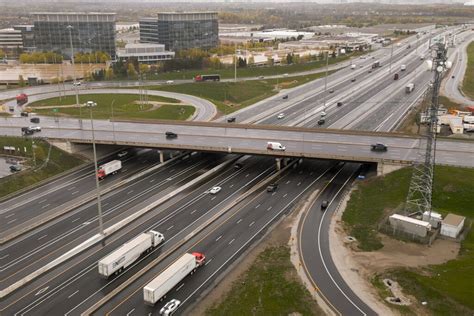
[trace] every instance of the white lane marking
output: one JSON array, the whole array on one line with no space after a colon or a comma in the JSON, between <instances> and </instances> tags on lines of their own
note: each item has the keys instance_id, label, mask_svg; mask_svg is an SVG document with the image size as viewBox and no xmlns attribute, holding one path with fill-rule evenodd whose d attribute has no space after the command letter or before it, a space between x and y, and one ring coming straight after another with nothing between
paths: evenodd
<instances>
[{"instance_id":1,"label":"white lane marking","mask_svg":"<svg viewBox=\"0 0 474 316\"><path fill-rule=\"evenodd\" d=\"M301 182L299 182L298 181L297 186L300 186L301 184Z\"/></svg>"},{"instance_id":2,"label":"white lane marking","mask_svg":"<svg viewBox=\"0 0 474 316\"><path fill-rule=\"evenodd\" d=\"M310 173L310 176L312 176L314 172L312 170Z\"/></svg>"},{"instance_id":3,"label":"white lane marking","mask_svg":"<svg viewBox=\"0 0 474 316\"><path fill-rule=\"evenodd\" d=\"M41 207L43 209L51 205L49 204L47 204Z\"/></svg>"},{"instance_id":4,"label":"white lane marking","mask_svg":"<svg viewBox=\"0 0 474 316\"><path fill-rule=\"evenodd\" d=\"M134 190L129 190L131 191L127 192L127 196L128 195L134 192Z\"/></svg>"},{"instance_id":5,"label":"white lane marking","mask_svg":"<svg viewBox=\"0 0 474 316\"><path fill-rule=\"evenodd\" d=\"M237 222L238 225L241 221L242 223L242 219L239 219Z\"/></svg>"},{"instance_id":6,"label":"white lane marking","mask_svg":"<svg viewBox=\"0 0 474 316\"><path fill-rule=\"evenodd\" d=\"M167 229L165 230L167 231L173 228L175 226L173 225L171 226Z\"/></svg>"},{"instance_id":7,"label":"white lane marking","mask_svg":"<svg viewBox=\"0 0 474 316\"><path fill-rule=\"evenodd\" d=\"M229 243L230 246L235 240L236 239L232 239Z\"/></svg>"},{"instance_id":8,"label":"white lane marking","mask_svg":"<svg viewBox=\"0 0 474 316\"><path fill-rule=\"evenodd\" d=\"M220 235L216 240L216 242L222 238L222 235Z\"/></svg>"},{"instance_id":9,"label":"white lane marking","mask_svg":"<svg viewBox=\"0 0 474 316\"><path fill-rule=\"evenodd\" d=\"M260 207L261 205L262 204L258 204L255 208L256 209Z\"/></svg>"},{"instance_id":10,"label":"white lane marking","mask_svg":"<svg viewBox=\"0 0 474 316\"><path fill-rule=\"evenodd\" d=\"M88 221L85 222L81 225L84 225L85 226L90 224L90 222Z\"/></svg>"},{"instance_id":11,"label":"white lane marking","mask_svg":"<svg viewBox=\"0 0 474 316\"><path fill-rule=\"evenodd\" d=\"M41 294L45 292L49 287L50 286L47 286L43 288L38 291L35 295L36 296Z\"/></svg>"},{"instance_id":12,"label":"white lane marking","mask_svg":"<svg viewBox=\"0 0 474 316\"><path fill-rule=\"evenodd\" d=\"M10 217L16 214L14 213L10 214L6 216L5 215L5 219Z\"/></svg>"},{"instance_id":13,"label":"white lane marking","mask_svg":"<svg viewBox=\"0 0 474 316\"><path fill-rule=\"evenodd\" d=\"M166 181L170 181L174 179L171 177L170 177L166 179Z\"/></svg>"},{"instance_id":14,"label":"white lane marking","mask_svg":"<svg viewBox=\"0 0 474 316\"><path fill-rule=\"evenodd\" d=\"M193 212L192 210L190 214L194 214L197 210L198 209L194 209Z\"/></svg>"},{"instance_id":15,"label":"white lane marking","mask_svg":"<svg viewBox=\"0 0 474 316\"><path fill-rule=\"evenodd\" d=\"M149 182L151 183L155 181L155 179L151 179Z\"/></svg>"},{"instance_id":16,"label":"white lane marking","mask_svg":"<svg viewBox=\"0 0 474 316\"><path fill-rule=\"evenodd\" d=\"M290 180L289 180L285 183L288 184L292 181Z\"/></svg>"},{"instance_id":17,"label":"white lane marking","mask_svg":"<svg viewBox=\"0 0 474 316\"><path fill-rule=\"evenodd\" d=\"M245 177L247 177L251 174L248 173L248 175L247 173Z\"/></svg>"},{"instance_id":18,"label":"white lane marking","mask_svg":"<svg viewBox=\"0 0 474 316\"><path fill-rule=\"evenodd\" d=\"M76 291L69 295L68 298L69 299L73 296L79 292L79 290L76 290Z\"/></svg>"},{"instance_id":19,"label":"white lane marking","mask_svg":"<svg viewBox=\"0 0 474 316\"><path fill-rule=\"evenodd\" d=\"M231 188L235 185L233 184L232 184L228 187Z\"/></svg>"},{"instance_id":20,"label":"white lane marking","mask_svg":"<svg viewBox=\"0 0 474 316\"><path fill-rule=\"evenodd\" d=\"M283 196L283 198L287 196L287 194L286 192Z\"/></svg>"},{"instance_id":21,"label":"white lane marking","mask_svg":"<svg viewBox=\"0 0 474 316\"><path fill-rule=\"evenodd\" d=\"M77 222L80 218L81 217L77 218L71 221L73 224L76 220Z\"/></svg>"},{"instance_id":22,"label":"white lane marking","mask_svg":"<svg viewBox=\"0 0 474 316\"><path fill-rule=\"evenodd\" d=\"M48 236L46 235L48 234L46 234L42 236L37 239L38 241Z\"/></svg>"},{"instance_id":23,"label":"white lane marking","mask_svg":"<svg viewBox=\"0 0 474 316\"><path fill-rule=\"evenodd\" d=\"M121 170L123 171L121 172L125 172L129 169L125 168Z\"/></svg>"},{"instance_id":24,"label":"white lane marking","mask_svg":"<svg viewBox=\"0 0 474 316\"><path fill-rule=\"evenodd\" d=\"M7 254L1 257L0 256L0 260L7 258L9 255L10 254Z\"/></svg>"},{"instance_id":25,"label":"white lane marking","mask_svg":"<svg viewBox=\"0 0 474 316\"><path fill-rule=\"evenodd\" d=\"M210 199L213 200L217 197L215 196Z\"/></svg>"},{"instance_id":26,"label":"white lane marking","mask_svg":"<svg viewBox=\"0 0 474 316\"><path fill-rule=\"evenodd\" d=\"M77 187L73 186L69 188L66 190L70 191L76 188Z\"/></svg>"},{"instance_id":27,"label":"white lane marking","mask_svg":"<svg viewBox=\"0 0 474 316\"><path fill-rule=\"evenodd\" d=\"M177 289L176 287L176 292L180 290L184 285L184 283L182 283Z\"/></svg>"},{"instance_id":28,"label":"white lane marking","mask_svg":"<svg viewBox=\"0 0 474 316\"><path fill-rule=\"evenodd\" d=\"M129 311L126 315L128 316L132 314L135 310L135 308L133 308L133 309Z\"/></svg>"},{"instance_id":29,"label":"white lane marking","mask_svg":"<svg viewBox=\"0 0 474 316\"><path fill-rule=\"evenodd\" d=\"M214 259L212 258L208 260L206 260L208 261L204 264L207 265Z\"/></svg>"},{"instance_id":30,"label":"white lane marking","mask_svg":"<svg viewBox=\"0 0 474 316\"><path fill-rule=\"evenodd\" d=\"M11 220L8 222L6 223L9 224L10 224L16 221L18 219L15 219Z\"/></svg>"},{"instance_id":31,"label":"white lane marking","mask_svg":"<svg viewBox=\"0 0 474 316\"><path fill-rule=\"evenodd\" d=\"M270 211L272 208L272 206L271 206L267 208L267 211Z\"/></svg>"},{"instance_id":32,"label":"white lane marking","mask_svg":"<svg viewBox=\"0 0 474 316\"><path fill-rule=\"evenodd\" d=\"M277 193L275 192L273 192L272 195L273 196Z\"/></svg>"},{"instance_id":33,"label":"white lane marking","mask_svg":"<svg viewBox=\"0 0 474 316\"><path fill-rule=\"evenodd\" d=\"M41 204L47 201L47 199L44 199L40 201L39 200L38 204Z\"/></svg>"},{"instance_id":34,"label":"white lane marking","mask_svg":"<svg viewBox=\"0 0 474 316\"><path fill-rule=\"evenodd\" d=\"M104 207L109 204L108 201L107 203L103 203L102 206L104 206Z\"/></svg>"},{"instance_id":35,"label":"white lane marking","mask_svg":"<svg viewBox=\"0 0 474 316\"><path fill-rule=\"evenodd\" d=\"M75 191L70 194L74 195L76 194L79 193L79 191Z\"/></svg>"},{"instance_id":36,"label":"white lane marking","mask_svg":"<svg viewBox=\"0 0 474 316\"><path fill-rule=\"evenodd\" d=\"M249 225L250 228L255 222L253 220Z\"/></svg>"}]
</instances>

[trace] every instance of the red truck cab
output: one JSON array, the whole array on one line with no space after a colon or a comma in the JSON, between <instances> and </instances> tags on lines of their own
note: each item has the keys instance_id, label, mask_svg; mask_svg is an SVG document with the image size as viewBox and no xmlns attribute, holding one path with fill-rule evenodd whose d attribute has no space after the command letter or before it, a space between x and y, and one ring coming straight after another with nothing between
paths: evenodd
<instances>
[{"instance_id":1,"label":"red truck cab","mask_svg":"<svg viewBox=\"0 0 474 316\"><path fill-rule=\"evenodd\" d=\"M28 96L24 93L22 93L16 96L17 105L22 105L28 102Z\"/></svg>"},{"instance_id":2,"label":"red truck cab","mask_svg":"<svg viewBox=\"0 0 474 316\"><path fill-rule=\"evenodd\" d=\"M205 256L204 254L196 252L193 252L192 254L196 259L196 263L200 266L202 266L205 262L206 257Z\"/></svg>"}]
</instances>

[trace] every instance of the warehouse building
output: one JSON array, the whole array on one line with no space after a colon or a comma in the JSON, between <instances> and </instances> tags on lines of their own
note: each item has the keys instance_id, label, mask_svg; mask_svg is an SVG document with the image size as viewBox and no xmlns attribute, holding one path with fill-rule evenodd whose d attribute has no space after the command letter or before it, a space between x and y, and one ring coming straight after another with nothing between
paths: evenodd
<instances>
[{"instance_id":1,"label":"warehouse building","mask_svg":"<svg viewBox=\"0 0 474 316\"><path fill-rule=\"evenodd\" d=\"M440 234L444 236L455 238L457 238L462 230L464 225L465 219L465 217L449 213L442 222L441 226L441 230Z\"/></svg>"}]
</instances>

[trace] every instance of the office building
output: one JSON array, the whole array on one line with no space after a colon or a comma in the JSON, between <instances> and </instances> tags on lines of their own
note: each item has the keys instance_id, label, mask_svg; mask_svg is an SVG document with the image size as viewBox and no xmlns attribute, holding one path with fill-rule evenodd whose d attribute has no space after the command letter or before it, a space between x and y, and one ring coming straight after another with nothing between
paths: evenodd
<instances>
[{"instance_id":1,"label":"office building","mask_svg":"<svg viewBox=\"0 0 474 316\"><path fill-rule=\"evenodd\" d=\"M71 56L70 37L70 30L72 39L74 52L81 52L85 53L99 51L105 52L115 59L115 31L116 17L115 13L63 13L35 13L34 27L35 39L37 50L46 51L57 51L69 57Z\"/></svg>"},{"instance_id":2,"label":"office building","mask_svg":"<svg viewBox=\"0 0 474 316\"><path fill-rule=\"evenodd\" d=\"M30 52L35 50L35 46L34 29L34 25L15 25L17 26L13 26L13 29L20 31L21 33L23 45L23 50L26 51L30 51Z\"/></svg>"},{"instance_id":3,"label":"office building","mask_svg":"<svg viewBox=\"0 0 474 316\"><path fill-rule=\"evenodd\" d=\"M22 52L23 48L23 42L22 38L21 31L10 28L5 29L0 29L0 49L8 56L12 55L17 56ZM0 56L0 59L4 57L5 56Z\"/></svg>"},{"instance_id":4,"label":"office building","mask_svg":"<svg viewBox=\"0 0 474 316\"><path fill-rule=\"evenodd\" d=\"M135 58L141 63L154 63L160 61L170 60L174 58L175 54L174 52L166 51L165 49L165 45L159 44L139 43L141 44L126 44L125 50L121 50L117 51L117 59L119 60L126 61L131 58Z\"/></svg>"},{"instance_id":5,"label":"office building","mask_svg":"<svg viewBox=\"0 0 474 316\"><path fill-rule=\"evenodd\" d=\"M217 12L165 12L163 13L158 13L156 18L144 18L139 21L140 27L140 42L145 43L164 44L166 50L173 51L195 48L208 49L218 46L218 23Z\"/></svg>"}]
</instances>

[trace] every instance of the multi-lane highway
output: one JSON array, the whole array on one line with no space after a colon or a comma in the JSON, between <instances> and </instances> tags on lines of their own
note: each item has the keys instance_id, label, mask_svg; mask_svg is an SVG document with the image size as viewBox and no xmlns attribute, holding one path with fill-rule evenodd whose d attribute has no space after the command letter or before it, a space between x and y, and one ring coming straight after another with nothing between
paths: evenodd
<instances>
[{"instance_id":1,"label":"multi-lane highway","mask_svg":"<svg viewBox=\"0 0 474 316\"><path fill-rule=\"evenodd\" d=\"M94 312L128 315L156 314L162 304L152 308L144 306L141 292L142 286L185 251L200 251L207 255L207 265L196 274L187 278L169 293L169 299L177 298L184 302L180 312L191 306L210 285L224 275L227 269L286 212L290 211L302 196L318 187L322 192L314 205L318 213L312 220L309 214L305 226L319 228L317 237L307 236L310 248L312 240L321 245L319 258L305 260L316 272L309 271L330 302L336 302L339 311L355 311L354 307L344 299L338 288L366 314L371 314L371 310L362 304L338 275L328 258L327 237L328 222L344 185L348 185L357 167L328 161L306 161L284 172L276 179L280 186L275 193L265 193L265 184L254 192L248 191L260 181L276 173L274 159L262 157L243 157L242 168L228 167L203 184L181 193L82 253L30 282L2 300L0 310L2 314L30 314L34 315L59 314L77 315L105 297L107 301ZM330 77L327 86L335 92L324 95L323 80L290 90L288 99L281 99L283 93L237 114L238 121L260 122L313 127L316 119L320 117L321 96L326 98L327 125L342 124L342 128L375 129L388 132L394 125L386 123L386 117L401 118L417 96L406 95L403 90L404 80L420 80L420 59L412 57L422 53L423 42L417 48L413 39L408 39L404 43L412 42L412 50L403 47L394 51L392 70L406 62L407 69L395 84L382 52L371 53L382 61L382 68L369 72L371 59L361 59L356 70L345 69ZM95 206L93 201L72 211L66 216L12 242L15 246L2 263L2 277L6 277L5 284L9 284L56 256L53 252L81 242L96 232ZM224 158L196 156L169 165L109 193L104 198L106 216L106 226L137 211L165 194L203 173ZM165 234L166 242L153 252L145 256L119 276L106 280L100 279L97 272L97 260L134 236L149 229L156 229ZM322 198L333 200L325 214L317 209ZM349 127L346 118L351 112L355 117L365 115L364 119ZM209 194L208 189L215 185L222 186L222 191L216 195ZM451 153L460 146L447 141L445 145ZM224 127L217 134L236 133L235 129ZM282 111L288 112L284 120L276 120L276 115ZM235 205L231 205L245 192L250 195ZM302 136L291 133L291 142L298 142ZM210 143L215 131L202 137ZM169 127L154 126L162 134ZM344 106L336 107L337 100L342 100ZM319 276L327 278L327 283L315 278ZM380 112L380 118L372 119L375 112ZM258 136L246 134L243 138L254 138ZM45 127L44 135L54 128ZM41 231L52 235L42 238ZM181 137L181 128L177 141L188 136ZM466 151L473 149L467 144Z\"/></svg>"}]
</instances>

